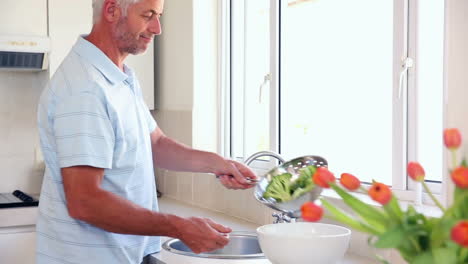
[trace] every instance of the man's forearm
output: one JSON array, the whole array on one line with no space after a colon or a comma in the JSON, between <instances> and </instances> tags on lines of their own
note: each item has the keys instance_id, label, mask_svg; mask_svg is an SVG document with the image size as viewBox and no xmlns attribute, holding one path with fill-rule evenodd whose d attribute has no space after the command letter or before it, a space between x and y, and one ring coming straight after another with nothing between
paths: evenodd
<instances>
[{"instance_id":1,"label":"man's forearm","mask_svg":"<svg viewBox=\"0 0 468 264\"><path fill-rule=\"evenodd\" d=\"M153 145L153 159L155 166L170 170L200 172L213 172L214 169L212 165L216 164L223 158L215 153L204 151L196 150L177 142L168 137L164 136Z\"/></svg>"},{"instance_id":2,"label":"man's forearm","mask_svg":"<svg viewBox=\"0 0 468 264\"><path fill-rule=\"evenodd\" d=\"M177 225L182 219L174 215L164 214L152 211L139 206L110 192L104 190L100 190L91 194L90 198L85 198L79 201L80 205L70 212L71 216L77 219L81 220L110 232L126 234L160 236L178 237L178 232Z\"/></svg>"}]
</instances>

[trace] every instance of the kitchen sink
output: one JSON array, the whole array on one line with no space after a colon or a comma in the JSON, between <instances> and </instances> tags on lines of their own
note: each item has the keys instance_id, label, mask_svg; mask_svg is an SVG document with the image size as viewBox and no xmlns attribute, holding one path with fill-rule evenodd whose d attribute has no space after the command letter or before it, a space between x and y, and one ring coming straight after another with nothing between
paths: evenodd
<instances>
[{"instance_id":1,"label":"kitchen sink","mask_svg":"<svg viewBox=\"0 0 468 264\"><path fill-rule=\"evenodd\" d=\"M178 239L171 239L165 242L162 246L163 249L175 254L176 254L201 258L220 259L265 259L264 255L260 247L256 233L244 232L233 232L229 234L230 241L224 248L213 251L197 254L193 253L183 242Z\"/></svg>"}]
</instances>

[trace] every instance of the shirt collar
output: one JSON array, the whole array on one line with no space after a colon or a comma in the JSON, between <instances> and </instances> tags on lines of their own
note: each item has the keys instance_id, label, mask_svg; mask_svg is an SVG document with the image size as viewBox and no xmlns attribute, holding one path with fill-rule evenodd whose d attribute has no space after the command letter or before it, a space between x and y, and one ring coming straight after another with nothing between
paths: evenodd
<instances>
[{"instance_id":1,"label":"shirt collar","mask_svg":"<svg viewBox=\"0 0 468 264\"><path fill-rule=\"evenodd\" d=\"M81 35L78 39L76 43L72 49L81 56L87 59L96 69L100 71L109 82L113 84L119 83L127 79L130 76L123 72L111 61L109 57L93 44L85 39L86 35Z\"/></svg>"}]
</instances>

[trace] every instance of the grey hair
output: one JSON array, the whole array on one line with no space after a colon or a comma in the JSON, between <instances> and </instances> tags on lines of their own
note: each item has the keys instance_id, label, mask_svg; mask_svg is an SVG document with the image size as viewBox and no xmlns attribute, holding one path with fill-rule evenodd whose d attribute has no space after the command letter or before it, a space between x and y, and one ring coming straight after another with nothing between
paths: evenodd
<instances>
[{"instance_id":1,"label":"grey hair","mask_svg":"<svg viewBox=\"0 0 468 264\"><path fill-rule=\"evenodd\" d=\"M92 0L93 16L93 24L96 24L100 20L103 7L105 0ZM124 16L128 15L127 14L127 9L130 5L135 4L141 1L142 0L115 0L122 9L123 15Z\"/></svg>"}]
</instances>

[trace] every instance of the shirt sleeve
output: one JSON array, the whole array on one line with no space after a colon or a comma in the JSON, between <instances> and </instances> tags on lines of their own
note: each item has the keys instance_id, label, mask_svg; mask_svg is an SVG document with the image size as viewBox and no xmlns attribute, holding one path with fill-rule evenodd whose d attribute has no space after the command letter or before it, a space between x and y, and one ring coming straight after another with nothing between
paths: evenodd
<instances>
[{"instance_id":1,"label":"shirt sleeve","mask_svg":"<svg viewBox=\"0 0 468 264\"><path fill-rule=\"evenodd\" d=\"M101 168L111 168L112 164L115 139L114 131L104 103L95 95L87 93L75 95L60 99L53 117L54 125L53 127L57 150L57 157L60 168L81 165L86 165Z\"/></svg>"}]
</instances>

